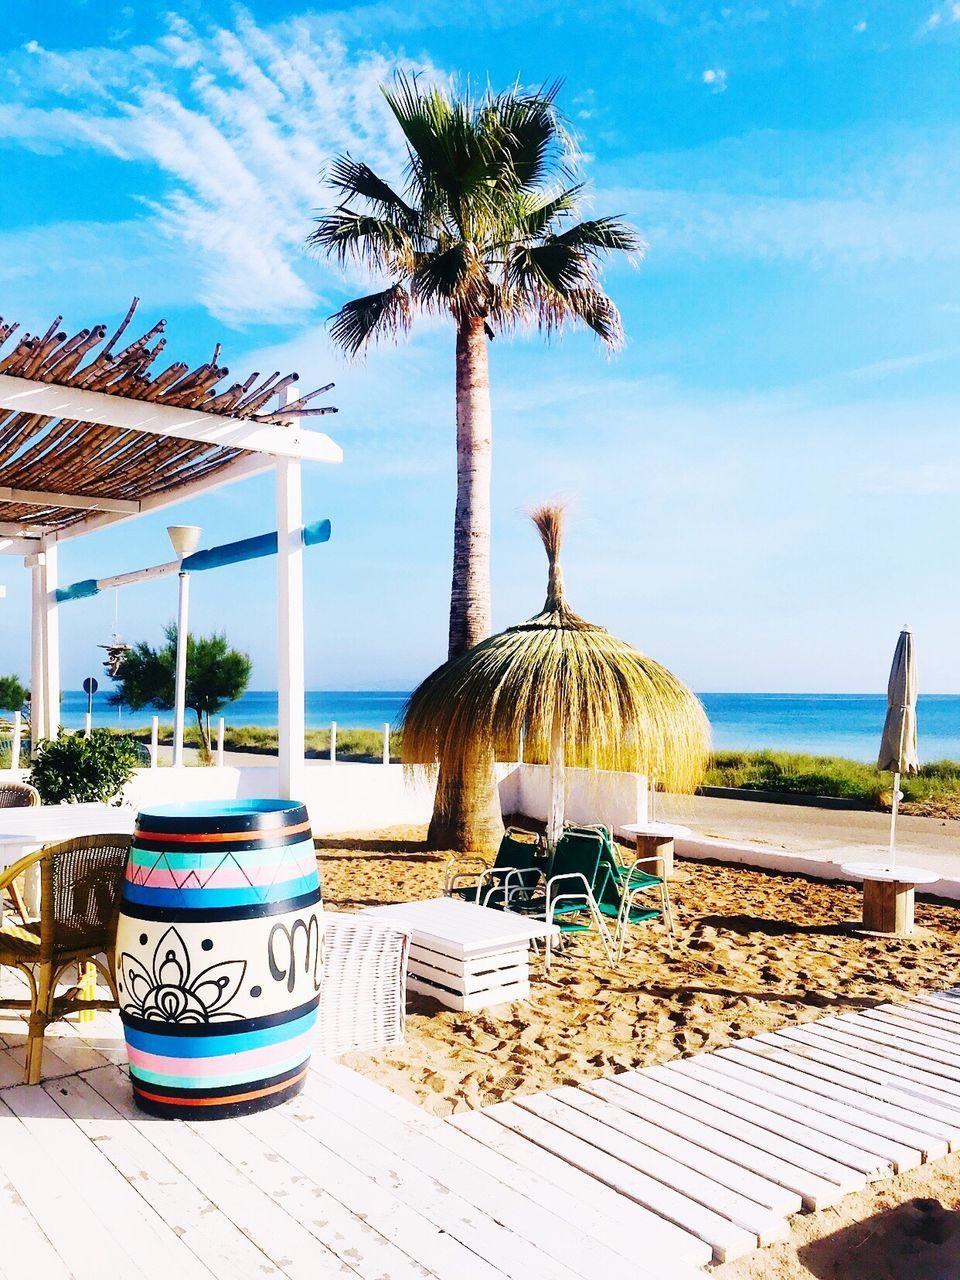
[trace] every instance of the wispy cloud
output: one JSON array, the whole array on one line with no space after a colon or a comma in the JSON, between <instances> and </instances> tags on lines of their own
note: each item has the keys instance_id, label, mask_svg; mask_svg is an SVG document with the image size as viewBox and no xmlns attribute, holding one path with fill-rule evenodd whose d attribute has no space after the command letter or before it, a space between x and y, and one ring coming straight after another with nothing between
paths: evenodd
<instances>
[{"instance_id":1,"label":"wispy cloud","mask_svg":"<svg viewBox=\"0 0 960 1280\"><path fill-rule=\"evenodd\" d=\"M178 249L199 276L198 301L227 322L292 320L316 307L320 271L309 266L302 250L312 210L324 200L317 178L332 154L349 149L396 176L403 160L379 86L391 74L392 64L381 52L347 50L341 40L308 21L295 20L266 29L241 12L234 27L201 30L175 16L157 43L124 51L96 48L58 54L31 41L14 70L18 99L0 108L0 135L41 152L89 147L161 172L165 190L143 200L157 236Z\"/></svg>"},{"instance_id":2,"label":"wispy cloud","mask_svg":"<svg viewBox=\"0 0 960 1280\"><path fill-rule=\"evenodd\" d=\"M718 94L725 92L727 88L727 74L726 69L715 67L705 69L702 73L702 83L710 88L713 93Z\"/></svg>"}]
</instances>

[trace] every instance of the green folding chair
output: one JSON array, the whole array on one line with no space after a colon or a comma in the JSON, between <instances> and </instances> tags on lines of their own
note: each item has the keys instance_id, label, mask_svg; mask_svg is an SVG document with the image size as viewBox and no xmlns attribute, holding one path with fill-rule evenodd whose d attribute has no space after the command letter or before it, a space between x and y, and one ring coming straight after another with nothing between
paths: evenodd
<instances>
[{"instance_id":1,"label":"green folding chair","mask_svg":"<svg viewBox=\"0 0 960 1280\"><path fill-rule=\"evenodd\" d=\"M630 864L623 864L617 855L617 846L610 829L604 826L578 828L574 830L596 833L603 846L602 860L609 874L602 884L602 892L598 899L598 907L604 916L615 919L616 963L620 964L629 930L633 926L661 918L667 927L669 945L673 950L675 926L668 884L665 878L643 870L644 866L659 864L656 857L636 859ZM650 893L656 893L659 899L659 906L655 908L645 905Z\"/></svg>"},{"instance_id":2,"label":"green folding chair","mask_svg":"<svg viewBox=\"0 0 960 1280\"><path fill-rule=\"evenodd\" d=\"M532 898L542 879L544 866L543 842L541 836L512 827L505 832L492 867L481 859L454 860L448 865L443 895L495 908L519 910Z\"/></svg>"}]
</instances>

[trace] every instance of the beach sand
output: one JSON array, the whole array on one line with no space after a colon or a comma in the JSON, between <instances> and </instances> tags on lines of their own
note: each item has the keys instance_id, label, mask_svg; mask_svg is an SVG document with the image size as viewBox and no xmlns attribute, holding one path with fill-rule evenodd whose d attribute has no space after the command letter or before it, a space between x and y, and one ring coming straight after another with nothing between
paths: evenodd
<instances>
[{"instance_id":1,"label":"beach sand","mask_svg":"<svg viewBox=\"0 0 960 1280\"><path fill-rule=\"evenodd\" d=\"M721 1047L752 1034L960 982L960 907L943 903L917 901L918 936L908 939L863 938L849 931L860 915L858 887L706 863L680 861L672 891L678 931L673 953L659 923L638 928L620 972L611 970L595 937L578 937L545 977L541 960L533 959L531 1000L472 1013L456 1013L426 999L414 999L404 1046L380 1053L347 1055L344 1063L438 1115ZM954 1218L903 1206L890 1218L876 1215L917 1197L934 1197L951 1211L960 1201L960 1155L844 1200L839 1209L796 1217L793 1240L716 1271L723 1280L792 1280L811 1276L895 1280L907 1275L895 1258L911 1257L910 1280L960 1276L960 1236L955 1266L923 1271L923 1250L945 1262L947 1245L930 1246L922 1234L952 1234ZM448 855L425 850L422 829L406 828L355 837L331 837L317 841L326 906L346 910L440 895Z\"/></svg>"}]
</instances>

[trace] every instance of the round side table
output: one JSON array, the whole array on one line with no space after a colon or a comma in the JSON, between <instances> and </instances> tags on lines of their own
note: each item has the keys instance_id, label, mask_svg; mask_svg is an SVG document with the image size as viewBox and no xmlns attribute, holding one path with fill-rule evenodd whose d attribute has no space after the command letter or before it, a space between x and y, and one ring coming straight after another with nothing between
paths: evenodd
<instances>
[{"instance_id":1,"label":"round side table","mask_svg":"<svg viewBox=\"0 0 960 1280\"><path fill-rule=\"evenodd\" d=\"M863 881L863 930L873 933L907 936L914 932L914 908L915 886L933 883L942 877L929 870L916 867L865 862L840 864L842 871Z\"/></svg>"},{"instance_id":2,"label":"round side table","mask_svg":"<svg viewBox=\"0 0 960 1280\"><path fill-rule=\"evenodd\" d=\"M692 834L691 829L682 825L658 822L641 824L629 824L622 826L619 830L634 834L636 839L637 859L657 859L656 874L664 879L672 878L674 873L674 842L676 838L686 838Z\"/></svg>"}]
</instances>

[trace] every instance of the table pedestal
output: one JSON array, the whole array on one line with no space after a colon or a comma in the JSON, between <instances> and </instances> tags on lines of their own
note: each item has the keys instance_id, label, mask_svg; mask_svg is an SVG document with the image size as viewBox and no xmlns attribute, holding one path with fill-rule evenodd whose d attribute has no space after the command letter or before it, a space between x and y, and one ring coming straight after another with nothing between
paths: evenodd
<instances>
[{"instance_id":1,"label":"table pedestal","mask_svg":"<svg viewBox=\"0 0 960 1280\"><path fill-rule=\"evenodd\" d=\"M896 881L865 880L863 886L863 928L871 932L904 935L912 934L914 930L914 912L915 888L913 884Z\"/></svg>"},{"instance_id":2,"label":"table pedestal","mask_svg":"<svg viewBox=\"0 0 960 1280\"><path fill-rule=\"evenodd\" d=\"M657 858L656 867L651 864L643 866L642 870L666 879L674 878L674 861L675 843L673 838L660 835L645 835L637 834L636 839L637 859Z\"/></svg>"}]
</instances>

